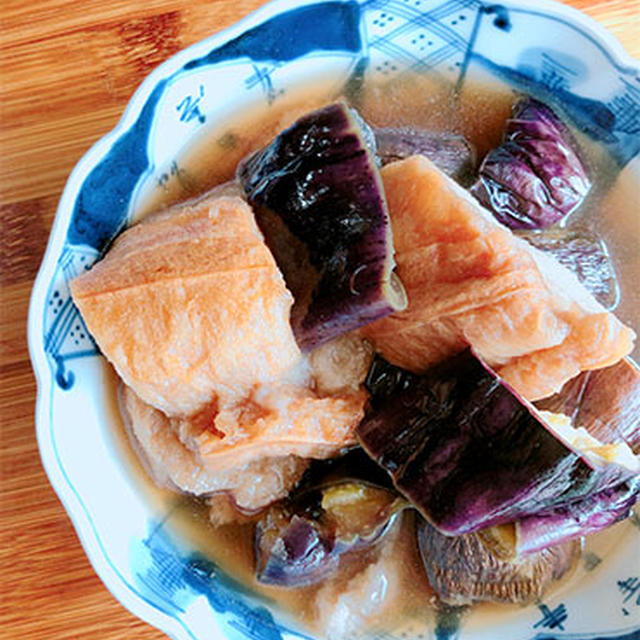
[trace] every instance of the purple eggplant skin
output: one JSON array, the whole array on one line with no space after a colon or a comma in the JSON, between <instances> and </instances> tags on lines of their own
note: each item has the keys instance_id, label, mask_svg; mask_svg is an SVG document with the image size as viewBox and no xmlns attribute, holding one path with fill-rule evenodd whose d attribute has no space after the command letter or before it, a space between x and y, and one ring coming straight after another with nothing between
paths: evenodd
<instances>
[{"instance_id":1,"label":"purple eggplant skin","mask_svg":"<svg viewBox=\"0 0 640 640\"><path fill-rule=\"evenodd\" d=\"M566 126L550 107L531 97L525 97L515 105L512 117L506 123L502 144L487 154L480 165L478 181L470 188L473 194L500 222L513 229L544 229L561 221L578 208L591 189L591 183L584 165L579 156L577 144Z\"/></svg>"},{"instance_id":2,"label":"purple eggplant skin","mask_svg":"<svg viewBox=\"0 0 640 640\"><path fill-rule=\"evenodd\" d=\"M238 167L237 176L256 214L256 218L295 299L292 315L292 326L299 346L307 352L325 342L405 307L407 298L398 279L391 274L394 264L390 222L382 183L367 133L360 124L360 118L343 103L335 103L304 116L276 137L271 144L242 162Z\"/></svg>"},{"instance_id":3,"label":"purple eggplant skin","mask_svg":"<svg viewBox=\"0 0 640 640\"><path fill-rule=\"evenodd\" d=\"M459 536L445 536L423 519L417 525L418 544L425 569L430 583L442 602L451 605L464 605L479 601L525 604L536 601L552 583L567 574L575 565L580 553L580 545L575 541L562 544L513 561L497 558L478 533L472 533Z\"/></svg>"},{"instance_id":4,"label":"purple eggplant skin","mask_svg":"<svg viewBox=\"0 0 640 640\"><path fill-rule=\"evenodd\" d=\"M404 159L413 155L425 155L440 169L446 174L464 186L468 186L475 178L476 160L476 153L474 148L463 136L452 133L430 131L406 126L402 127L377 128L373 130L375 135L377 155L383 166L392 162Z\"/></svg>"},{"instance_id":5,"label":"purple eggplant skin","mask_svg":"<svg viewBox=\"0 0 640 640\"><path fill-rule=\"evenodd\" d=\"M537 402L538 409L564 414L570 417L573 423L586 429L590 435L607 444L625 442L635 454L640 454L640 370L630 359L626 358L609 367L592 371L585 371L565 384L559 393Z\"/></svg>"},{"instance_id":6,"label":"purple eggplant skin","mask_svg":"<svg viewBox=\"0 0 640 640\"><path fill-rule=\"evenodd\" d=\"M306 586L322 579L334 571L338 564L339 555L335 550L335 540L313 520L284 512L274 513L273 507L265 518L256 525L255 552L257 560L256 577L260 583L292 587ZM283 520L284 522L276 524L274 520ZM274 532L270 531L274 527L278 529Z\"/></svg>"},{"instance_id":7,"label":"purple eggplant skin","mask_svg":"<svg viewBox=\"0 0 640 640\"><path fill-rule=\"evenodd\" d=\"M535 403L539 409L568 415L574 424L585 428L589 434L606 444L625 442L634 454L640 454L640 370L628 359L624 359L605 369L584 372L567 383L559 393ZM636 477L625 483L609 488L571 504L558 506L549 511L527 516L516 523L516 552L522 554L534 552L545 546L601 530L627 517L640 495L640 478Z\"/></svg>"},{"instance_id":8,"label":"purple eggplant skin","mask_svg":"<svg viewBox=\"0 0 640 640\"><path fill-rule=\"evenodd\" d=\"M407 505L395 492L359 481L342 481L294 494L286 501L272 506L257 523L255 534L256 577L259 582L287 587L298 587L313 584L326 577L336 569L341 555L368 547L383 539L392 526L398 513Z\"/></svg>"},{"instance_id":9,"label":"purple eggplant skin","mask_svg":"<svg viewBox=\"0 0 640 640\"><path fill-rule=\"evenodd\" d=\"M531 404L520 398L470 351L466 351L445 363L434 367L421 376L401 372L378 357L373 367L378 373L369 377L366 384L372 395L372 409L357 428L356 434L364 450L390 474L395 486L426 518L444 534L458 535L509 522L558 506L571 503L624 482L635 474L635 470L614 463L594 466L580 452L560 440ZM389 372L385 386L384 368Z\"/></svg>"},{"instance_id":10,"label":"purple eggplant skin","mask_svg":"<svg viewBox=\"0 0 640 640\"><path fill-rule=\"evenodd\" d=\"M567 505L560 505L547 512L524 517L515 523L516 555L523 556L538 552L543 549L602 530L628 517L633 507L640 497L640 478L633 478L628 482L604 490Z\"/></svg>"},{"instance_id":11,"label":"purple eggplant skin","mask_svg":"<svg viewBox=\"0 0 640 640\"><path fill-rule=\"evenodd\" d=\"M612 310L616 308L620 299L620 291L612 259L604 240L596 233L587 229L579 228L559 229L548 229L544 232L526 232L518 234L538 249L550 254L561 264L566 267L576 275L578 279L605 309Z\"/></svg>"}]
</instances>

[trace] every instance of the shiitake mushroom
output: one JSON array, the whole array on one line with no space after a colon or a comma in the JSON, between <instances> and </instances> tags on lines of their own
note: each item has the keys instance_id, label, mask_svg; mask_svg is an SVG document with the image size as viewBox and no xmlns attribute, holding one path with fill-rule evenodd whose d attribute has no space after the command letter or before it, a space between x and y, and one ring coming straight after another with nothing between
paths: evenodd
<instances>
[{"instance_id":1,"label":"shiitake mushroom","mask_svg":"<svg viewBox=\"0 0 640 640\"><path fill-rule=\"evenodd\" d=\"M497 546L504 542L478 532L457 536L445 536L423 519L419 520L417 533L420 552L429 581L443 603L454 605L461 605L482 601L523 604L533 602L541 597L550 584L566 575L574 566L580 554L580 542L575 540L551 547L527 556L501 558Z\"/></svg>"}]
</instances>

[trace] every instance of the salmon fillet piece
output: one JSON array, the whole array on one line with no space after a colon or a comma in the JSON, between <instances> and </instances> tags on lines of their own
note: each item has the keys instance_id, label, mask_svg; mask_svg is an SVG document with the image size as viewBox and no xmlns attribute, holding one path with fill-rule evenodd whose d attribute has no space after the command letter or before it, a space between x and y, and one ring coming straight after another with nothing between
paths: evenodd
<instances>
[{"instance_id":1,"label":"salmon fillet piece","mask_svg":"<svg viewBox=\"0 0 640 640\"><path fill-rule=\"evenodd\" d=\"M366 394L363 390L343 397L316 397L312 391L294 385L262 390L253 397L221 411L209 408L188 418L172 418L141 400L131 388L122 383L119 392L120 407L128 434L147 471L158 485L198 495L203 495L223 491L230 493L237 505L246 510L254 510L285 496L298 481L308 465L306 458L334 457L342 448L355 444L354 429L363 417Z\"/></svg>"},{"instance_id":2,"label":"salmon fillet piece","mask_svg":"<svg viewBox=\"0 0 640 640\"><path fill-rule=\"evenodd\" d=\"M218 412L210 423L195 440L200 458L205 462L210 461L218 468L226 468L267 457L273 457L293 454L305 458L328 458L336 455L344 448L356 444L354 429L364 417L364 408L367 398L365 390L342 396L319 397L311 390L301 386L288 385L270 388L262 386L251 397Z\"/></svg>"},{"instance_id":3,"label":"salmon fillet piece","mask_svg":"<svg viewBox=\"0 0 640 640\"><path fill-rule=\"evenodd\" d=\"M197 454L181 441L178 433L166 415L142 401L131 388L121 383L119 390L120 407L126 429L138 455L150 476L158 486L196 495L222 494L230 502L230 506L239 508L245 511L254 511L286 496L301 478L308 465L307 461L293 455L267 457L231 468L219 469L214 465L206 464L198 458ZM225 515L227 520L233 520L233 511Z\"/></svg>"},{"instance_id":4,"label":"salmon fillet piece","mask_svg":"<svg viewBox=\"0 0 640 640\"><path fill-rule=\"evenodd\" d=\"M300 466L291 459L331 457L355 442L354 430L364 415L366 393L360 389L371 356L358 339L342 347L328 344L321 351L332 355L332 348L347 352L352 366L344 367L339 358L304 358L297 347L289 321L292 298L254 220L251 208L227 186L199 199L154 216L122 233L101 262L72 282L72 295L93 336L126 385L123 408L132 424L131 431L158 479L164 466L171 482L187 492L198 493L226 490L261 470L261 462L277 460L276 467L289 469L293 478ZM272 501L283 495L281 490L272 490Z\"/></svg>"},{"instance_id":5,"label":"salmon fillet piece","mask_svg":"<svg viewBox=\"0 0 640 640\"><path fill-rule=\"evenodd\" d=\"M422 155L384 166L382 175L390 213L396 253L397 270L409 297L408 308L365 327L362 332L390 362L418 373L470 346L517 391L530 401L556 393L565 382L583 370L598 369L615 363L632 350L635 333L596 302L572 274L548 256L515 236L467 193Z\"/></svg>"},{"instance_id":6,"label":"salmon fillet piece","mask_svg":"<svg viewBox=\"0 0 640 640\"><path fill-rule=\"evenodd\" d=\"M250 207L228 187L146 219L121 234L103 259L71 282L71 293L89 330L105 356L111 361L120 376L143 400L171 416L186 416L198 411L208 404L247 395L255 386L275 382L301 358L289 322L289 315L293 300L256 224Z\"/></svg>"}]
</instances>

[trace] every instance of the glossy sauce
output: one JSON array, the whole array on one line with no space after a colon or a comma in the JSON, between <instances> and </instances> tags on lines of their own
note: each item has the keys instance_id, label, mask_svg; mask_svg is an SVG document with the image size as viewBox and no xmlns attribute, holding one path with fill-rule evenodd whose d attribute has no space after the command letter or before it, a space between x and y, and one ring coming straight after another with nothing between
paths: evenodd
<instances>
[{"instance_id":1,"label":"glossy sauce","mask_svg":"<svg viewBox=\"0 0 640 640\"><path fill-rule=\"evenodd\" d=\"M315 633L333 635L327 626L332 594L338 594L384 552L384 544L393 546L397 568L396 585L402 594L394 605L393 614L382 619L371 617L371 631L393 631L411 637L427 637L438 621L434 595L427 582L414 539L412 514L405 515L389 541L361 554L344 557L338 571L329 581L310 587L290 590L258 584L253 577L253 524L227 525L215 528L209 524L206 507L198 500L181 498L176 502L175 493L151 491L157 496L161 494L175 506L170 524L190 547L200 550L225 571L286 611L294 621ZM500 142L503 125L517 96L509 87L495 83L468 82L460 95L454 95L451 85L424 76L414 75L366 88L349 100L373 127L408 125L463 134L476 148L480 158ZM263 106L248 107L228 121L215 123L178 161L177 179L151 193L137 207L137 219L149 212L200 193L233 178L238 161L267 142L301 115L335 99L321 84L282 97L268 109ZM614 257L622 294L622 302L616 314L638 330L638 292L631 284L640 280L640 252L638 248L637 205L637 178L630 170L620 174L610 159L582 136L578 135L595 185L592 194L570 221L578 220L603 234ZM521 606L484 604L475 607L473 614L477 628L489 628L496 620L511 619L521 611ZM622 524L591 537L586 545L602 557L629 535ZM567 593L589 578L582 567L556 585L554 591ZM455 625L458 619L448 619L442 624ZM150 481L145 478L141 481L149 487Z\"/></svg>"}]
</instances>

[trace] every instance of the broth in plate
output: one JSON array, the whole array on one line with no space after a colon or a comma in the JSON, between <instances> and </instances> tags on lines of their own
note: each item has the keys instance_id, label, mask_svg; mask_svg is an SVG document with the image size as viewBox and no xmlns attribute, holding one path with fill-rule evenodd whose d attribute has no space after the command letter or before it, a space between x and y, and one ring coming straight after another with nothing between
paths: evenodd
<instances>
[{"instance_id":1,"label":"broth in plate","mask_svg":"<svg viewBox=\"0 0 640 640\"><path fill-rule=\"evenodd\" d=\"M415 541L413 513L404 512L383 542L363 552L343 555L338 570L326 581L307 587L288 589L261 584L254 578L254 523L212 526L204 501L150 488L151 493L171 507L169 525L189 546L202 552L224 571L266 599L286 611L294 623L328 638L337 638L336 631L354 624L353 633L365 624L371 635L392 632L401 637L426 637L434 626L456 626L462 619L469 628L490 629L497 619L507 625L520 617L521 605L478 604L471 608L440 608L426 577ZM461 134L476 148L479 159L500 142L504 125L518 96L510 87L489 79L470 79L459 95L451 85L430 76L404 75L390 82L368 85L346 98L372 127L407 126ZM157 173L173 176L138 198L133 220L206 191L233 178L239 161L259 148L302 115L340 97L329 93L321 81L287 94L270 106L249 106L227 121L214 123L189 149ZM633 192L637 187L637 177L630 167L621 172L609 156L575 130L595 187L578 211L568 217L567 226L579 225L602 235L614 259L621 302L615 313L637 330L638 291L632 284L640 279L637 220ZM628 528L618 525L586 539L584 557L603 557L632 545ZM579 588L593 588L594 579L583 559L567 576L553 585L553 593L568 593ZM151 487L150 481L140 469L140 482ZM391 602L390 609L377 607L385 598Z\"/></svg>"}]
</instances>

